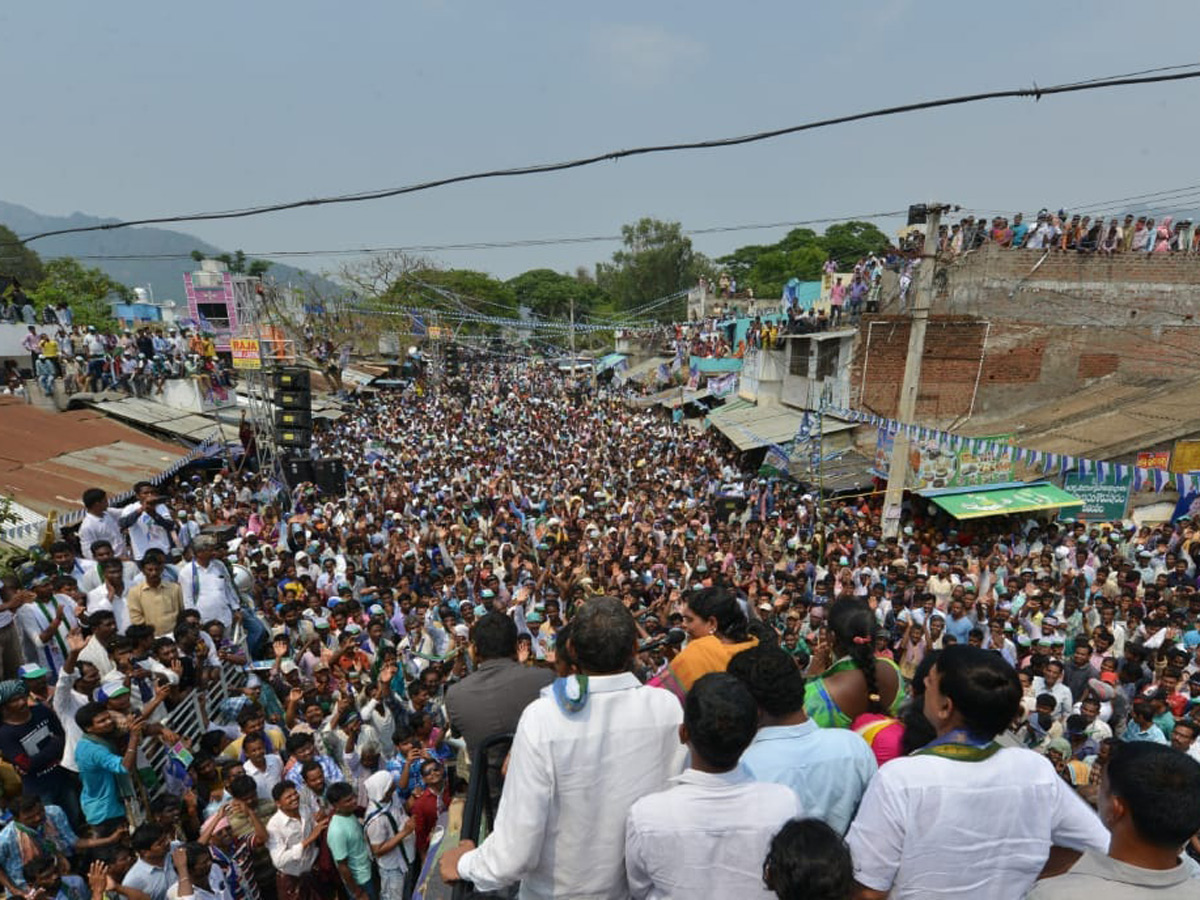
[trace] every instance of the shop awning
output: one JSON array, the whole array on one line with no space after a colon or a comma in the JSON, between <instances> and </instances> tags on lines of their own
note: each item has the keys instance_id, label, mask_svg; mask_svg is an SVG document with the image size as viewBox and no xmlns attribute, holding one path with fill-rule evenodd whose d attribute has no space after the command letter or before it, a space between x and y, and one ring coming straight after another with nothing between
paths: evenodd
<instances>
[{"instance_id":1,"label":"shop awning","mask_svg":"<svg viewBox=\"0 0 1200 900\"><path fill-rule=\"evenodd\" d=\"M778 404L759 406L739 398L714 409L707 415L708 424L718 429L742 452L772 444L788 445L794 439L804 413ZM852 430L854 425L825 415L822 433L826 435Z\"/></svg>"},{"instance_id":2,"label":"shop awning","mask_svg":"<svg viewBox=\"0 0 1200 900\"><path fill-rule=\"evenodd\" d=\"M631 367L623 373L626 380L631 380L641 382L645 381L647 377L658 371L658 366L664 363L669 364L671 360L665 357L653 357Z\"/></svg>"},{"instance_id":3,"label":"shop awning","mask_svg":"<svg viewBox=\"0 0 1200 900\"><path fill-rule=\"evenodd\" d=\"M602 373L617 366L628 358L625 354L617 353L610 353L595 361L595 370L597 374Z\"/></svg>"},{"instance_id":4,"label":"shop awning","mask_svg":"<svg viewBox=\"0 0 1200 900\"><path fill-rule=\"evenodd\" d=\"M1046 482L1036 482L1019 486L984 487L957 489L935 492L920 492L926 497L949 514L960 520L1047 510L1075 510L1083 507L1083 501L1063 490Z\"/></svg>"}]
</instances>

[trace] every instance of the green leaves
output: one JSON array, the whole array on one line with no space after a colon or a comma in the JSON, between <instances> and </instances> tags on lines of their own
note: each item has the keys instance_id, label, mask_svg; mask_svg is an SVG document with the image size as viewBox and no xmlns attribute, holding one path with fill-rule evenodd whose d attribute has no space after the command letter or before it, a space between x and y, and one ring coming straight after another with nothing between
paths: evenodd
<instances>
[{"instance_id":1,"label":"green leaves","mask_svg":"<svg viewBox=\"0 0 1200 900\"><path fill-rule=\"evenodd\" d=\"M886 235L870 222L851 221L828 226L823 236L807 228L795 228L776 244L744 246L716 260L737 281L738 289L752 288L756 297L779 297L788 279L795 278L804 281L819 280L822 267L827 259L834 258L846 269L868 254L884 252L890 243Z\"/></svg>"},{"instance_id":2,"label":"green leaves","mask_svg":"<svg viewBox=\"0 0 1200 900\"><path fill-rule=\"evenodd\" d=\"M33 250L19 243L17 235L5 226L0 225L0 275L16 279L26 291L36 286L44 276L43 264L38 254Z\"/></svg>"},{"instance_id":3,"label":"green leaves","mask_svg":"<svg viewBox=\"0 0 1200 900\"><path fill-rule=\"evenodd\" d=\"M55 306L64 301L70 305L75 323L83 325L93 325L99 328L112 328L114 321L109 299L130 300L133 292L126 286L112 279L98 268L88 268L69 256L48 260L44 265L44 276L37 288L29 292L30 299L39 311L47 305Z\"/></svg>"},{"instance_id":4,"label":"green leaves","mask_svg":"<svg viewBox=\"0 0 1200 900\"><path fill-rule=\"evenodd\" d=\"M613 254L611 263L599 263L596 268L596 281L601 290L613 298L617 310L625 310L695 286L701 274L711 278L714 274L712 263L702 254L694 250L690 238L683 235L680 223L662 221L647 217L634 224L621 227L625 247ZM656 311L657 318L676 319L685 307L682 300Z\"/></svg>"}]
</instances>

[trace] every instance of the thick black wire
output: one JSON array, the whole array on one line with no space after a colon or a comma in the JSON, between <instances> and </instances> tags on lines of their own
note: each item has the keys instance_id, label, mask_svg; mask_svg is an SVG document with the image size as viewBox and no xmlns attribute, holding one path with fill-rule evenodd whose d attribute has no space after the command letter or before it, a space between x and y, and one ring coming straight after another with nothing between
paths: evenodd
<instances>
[{"instance_id":1,"label":"thick black wire","mask_svg":"<svg viewBox=\"0 0 1200 900\"><path fill-rule=\"evenodd\" d=\"M287 258L311 256L354 256L393 253L422 253L443 251L503 249L605 242L610 243L624 240L623 235L614 235L529 239L515 239L507 241L475 242L353 249L349 248L329 250L293 250L245 252L246 258ZM908 210L889 210L862 214L846 215L786 222L717 226L681 231L686 236L691 236L754 230L764 230L861 220L892 218L906 214ZM84 260L117 260L184 259L192 257L190 253L164 253L160 254L102 254L78 256L73 258Z\"/></svg>"},{"instance_id":2,"label":"thick black wire","mask_svg":"<svg viewBox=\"0 0 1200 900\"><path fill-rule=\"evenodd\" d=\"M539 164L458 175L395 188L337 196L294 201L235 210L149 218L53 230L28 236L19 241L26 243L57 235L110 230L141 225L242 218L308 207L383 199L471 181L564 171L637 156L691 150L722 148L752 143L831 126L924 110L1005 98L1033 98L1116 87L1186 80L1200 77L1200 71L1118 78L1078 83L985 92L917 102L829 118L787 127L738 136L694 142L680 142L618 150L562 162Z\"/></svg>"}]
</instances>

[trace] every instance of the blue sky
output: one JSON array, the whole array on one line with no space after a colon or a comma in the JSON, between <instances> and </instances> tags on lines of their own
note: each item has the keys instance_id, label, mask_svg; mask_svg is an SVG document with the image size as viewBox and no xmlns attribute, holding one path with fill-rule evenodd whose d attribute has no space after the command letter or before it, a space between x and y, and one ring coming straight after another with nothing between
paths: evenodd
<instances>
[{"instance_id":1,"label":"blue sky","mask_svg":"<svg viewBox=\"0 0 1200 900\"><path fill-rule=\"evenodd\" d=\"M606 4L411 0L407 2L211 2L197 6L128 0L107 4L67 1L0 5L6 136L0 197L46 213L138 217L227 208L392 186L460 172L566 158L640 144L737 134L924 98L1075 80L1197 60L1200 6L1195 0L1163 0L1152 7L1110 2L982 5L908 0L827 3L610 0ZM185 227L215 245L256 251L431 244L604 234L647 214L695 228L858 214L936 198L987 211L1071 206L1192 184L1190 149L1199 137L1200 81L1029 101L1004 101L838 127L747 147L629 160L569 173L451 187L416 196ZM609 257L611 244L438 253L441 262L510 276L537 265L567 270ZM782 230L698 237L697 248L716 256L744 243L777 240ZM315 270L333 266L332 259L302 261Z\"/></svg>"}]
</instances>

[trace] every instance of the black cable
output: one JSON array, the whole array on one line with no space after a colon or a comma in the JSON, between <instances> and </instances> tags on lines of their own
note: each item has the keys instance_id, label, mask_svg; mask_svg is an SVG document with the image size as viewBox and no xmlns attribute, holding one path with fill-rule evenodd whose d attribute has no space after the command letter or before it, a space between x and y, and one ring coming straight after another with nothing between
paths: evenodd
<instances>
[{"instance_id":1,"label":"black cable","mask_svg":"<svg viewBox=\"0 0 1200 900\"><path fill-rule=\"evenodd\" d=\"M489 241L373 248L318 250L287 250L244 253L247 258L287 258L311 256L358 256L391 253L420 253L455 250L484 250L623 241L623 235L602 235L573 237L517 239L506 241ZM812 225L897 217L907 214L907 210L890 210L861 214L847 215L794 221L720 226L683 230L682 234L686 236L799 227ZM192 258L190 253L139 254L99 254L73 257L82 260L163 260Z\"/></svg>"},{"instance_id":2,"label":"black cable","mask_svg":"<svg viewBox=\"0 0 1200 900\"><path fill-rule=\"evenodd\" d=\"M383 199L471 181L564 171L637 156L680 151L721 148L742 145L831 126L918 111L998 99L1032 97L1035 101L1047 96L1116 87L1186 80L1200 77L1200 71L1115 78L1079 83L985 92L906 104L824 119L802 124L726 138L646 146L603 153L567 161L531 165L452 176L395 188L322 198L313 198L236 210L139 219L120 222L53 230L32 235L19 241L25 243L57 235L110 230L134 226L209 220L242 218L308 207Z\"/></svg>"}]
</instances>

